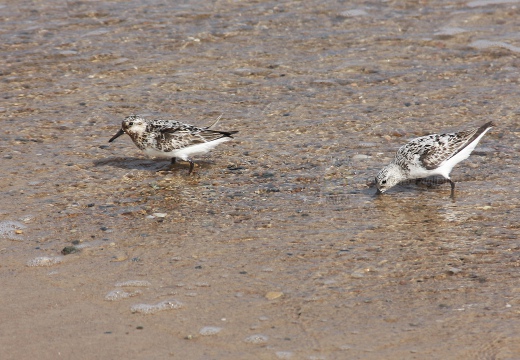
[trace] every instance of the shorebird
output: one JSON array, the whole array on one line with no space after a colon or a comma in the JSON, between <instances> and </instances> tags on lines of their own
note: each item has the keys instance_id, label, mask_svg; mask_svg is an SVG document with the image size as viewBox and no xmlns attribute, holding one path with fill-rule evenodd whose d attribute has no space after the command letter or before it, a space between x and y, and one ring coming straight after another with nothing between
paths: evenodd
<instances>
[{"instance_id":1,"label":"shorebird","mask_svg":"<svg viewBox=\"0 0 520 360\"><path fill-rule=\"evenodd\" d=\"M211 125L203 128L176 121L156 119L148 120L138 115L131 115L123 119L121 129L108 141L111 142L125 133L129 135L136 146L149 156L171 159L171 165L175 164L177 158L190 163L189 174L193 173L194 163L191 158L194 155L204 154L212 149L219 144L231 140L233 135L239 131L218 131L209 129L217 124L221 116Z\"/></svg>"},{"instance_id":2,"label":"shorebird","mask_svg":"<svg viewBox=\"0 0 520 360\"><path fill-rule=\"evenodd\" d=\"M393 161L379 172L375 179L377 190L377 194L383 193L397 184L403 181L423 178L435 175L440 175L444 177L445 181L450 183L451 187L451 197L454 197L455 184L450 177L450 173L455 165L469 157L469 156L483 136L494 126L493 122L489 122L475 129L455 133L441 134L434 134L421 137L412 140L400 148L397 152Z\"/></svg>"}]
</instances>

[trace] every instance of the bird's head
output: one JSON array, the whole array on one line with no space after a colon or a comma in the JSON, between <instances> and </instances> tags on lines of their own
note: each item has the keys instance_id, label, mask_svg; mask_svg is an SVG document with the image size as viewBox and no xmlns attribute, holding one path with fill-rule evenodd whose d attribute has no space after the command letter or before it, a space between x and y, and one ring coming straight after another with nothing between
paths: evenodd
<instances>
[{"instance_id":1,"label":"bird's head","mask_svg":"<svg viewBox=\"0 0 520 360\"><path fill-rule=\"evenodd\" d=\"M117 138L125 133L129 134L133 138L134 136L139 135L145 132L146 128L146 123L145 119L138 115L131 115L123 119L121 129L108 141L111 142Z\"/></svg>"},{"instance_id":2,"label":"bird's head","mask_svg":"<svg viewBox=\"0 0 520 360\"><path fill-rule=\"evenodd\" d=\"M375 179L377 189L377 193L383 193L397 184L404 179L403 178L400 168L396 164L392 163L392 164L388 165L381 170L377 175Z\"/></svg>"}]
</instances>

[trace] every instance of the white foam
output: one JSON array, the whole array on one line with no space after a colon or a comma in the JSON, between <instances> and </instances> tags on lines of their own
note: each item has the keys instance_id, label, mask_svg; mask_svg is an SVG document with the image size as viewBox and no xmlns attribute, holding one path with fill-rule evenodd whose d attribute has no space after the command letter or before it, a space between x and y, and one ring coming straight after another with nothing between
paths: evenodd
<instances>
[{"instance_id":1,"label":"white foam","mask_svg":"<svg viewBox=\"0 0 520 360\"><path fill-rule=\"evenodd\" d=\"M26 226L19 222L6 220L8 221L1 221L0 224L0 237L16 240L21 239L20 235L16 234L16 230L20 230L26 228Z\"/></svg>"},{"instance_id":2,"label":"white foam","mask_svg":"<svg viewBox=\"0 0 520 360\"><path fill-rule=\"evenodd\" d=\"M202 328L201 328L199 332L200 335L204 336L208 336L215 335L221 331L223 329L220 327L210 326L206 326Z\"/></svg>"},{"instance_id":3,"label":"white foam","mask_svg":"<svg viewBox=\"0 0 520 360\"><path fill-rule=\"evenodd\" d=\"M477 7L481 6L494 5L512 3L517 3L520 1L518 0L478 0L474 1L467 2L467 6L472 7Z\"/></svg>"},{"instance_id":4,"label":"white foam","mask_svg":"<svg viewBox=\"0 0 520 360\"><path fill-rule=\"evenodd\" d=\"M504 42L499 41L481 40L476 40L471 43L470 46L476 48L480 49L484 49L494 47L500 47L505 48L513 52L520 53L520 47L515 46Z\"/></svg>"},{"instance_id":5,"label":"white foam","mask_svg":"<svg viewBox=\"0 0 520 360\"><path fill-rule=\"evenodd\" d=\"M294 355L294 353L290 351L277 351L275 354L277 358L282 359L291 359Z\"/></svg>"},{"instance_id":6,"label":"white foam","mask_svg":"<svg viewBox=\"0 0 520 360\"><path fill-rule=\"evenodd\" d=\"M268 336L261 334L255 334L250 336L249 336L244 339L244 342L248 343L257 344L263 344L267 342L268 340Z\"/></svg>"},{"instance_id":7,"label":"white foam","mask_svg":"<svg viewBox=\"0 0 520 360\"><path fill-rule=\"evenodd\" d=\"M138 290L131 292L127 292L121 289L117 289L112 291L111 291L105 296L105 300L110 301L116 301L127 298L131 297L136 296L142 293L140 290Z\"/></svg>"},{"instance_id":8,"label":"white foam","mask_svg":"<svg viewBox=\"0 0 520 360\"><path fill-rule=\"evenodd\" d=\"M126 280L128 281L119 282L114 285L117 287L147 287L152 285L151 283L145 280Z\"/></svg>"},{"instance_id":9,"label":"white foam","mask_svg":"<svg viewBox=\"0 0 520 360\"><path fill-rule=\"evenodd\" d=\"M157 304L136 304L131 307L131 313L153 314L160 311L172 309L179 309L184 305L180 301L173 299L161 302Z\"/></svg>"},{"instance_id":10,"label":"white foam","mask_svg":"<svg viewBox=\"0 0 520 360\"><path fill-rule=\"evenodd\" d=\"M341 16L346 17L352 17L363 16L367 16L368 14L365 10L361 9L350 9L352 10L347 10L340 13Z\"/></svg>"},{"instance_id":11,"label":"white foam","mask_svg":"<svg viewBox=\"0 0 520 360\"><path fill-rule=\"evenodd\" d=\"M63 257L57 256L59 257L49 257L43 256L41 257L37 257L27 262L27 266L32 267L42 267L51 266L62 262Z\"/></svg>"},{"instance_id":12,"label":"white foam","mask_svg":"<svg viewBox=\"0 0 520 360\"><path fill-rule=\"evenodd\" d=\"M434 33L434 35L439 36L450 36L462 33L469 31L467 30L462 28L454 27L445 27L438 30L438 31Z\"/></svg>"}]
</instances>

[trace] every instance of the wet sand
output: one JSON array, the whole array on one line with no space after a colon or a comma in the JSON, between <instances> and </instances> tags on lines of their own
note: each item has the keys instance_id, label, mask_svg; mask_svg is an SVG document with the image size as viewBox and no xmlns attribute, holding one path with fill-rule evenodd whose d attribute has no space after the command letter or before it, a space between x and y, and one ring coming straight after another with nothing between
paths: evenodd
<instances>
[{"instance_id":1,"label":"wet sand","mask_svg":"<svg viewBox=\"0 0 520 360\"><path fill-rule=\"evenodd\" d=\"M93 359L97 358L256 359L517 359L520 353L519 201L520 129L518 35L519 2L453 1L386 2L200 1L170 2L148 1L81 2L8 0L1 5L2 99L0 106L0 181L2 200L0 207L1 359ZM450 186L400 185L376 199L371 181L404 142L425 134L465 130L491 120L499 125L486 134L472 156L454 169L451 176L457 183L455 200L449 199ZM187 177L188 164L180 162L171 172L162 170L169 162L144 157L126 135L109 144L125 116L133 113L206 125L223 113L218 129L239 131L235 140L196 160L195 176Z\"/></svg>"}]
</instances>

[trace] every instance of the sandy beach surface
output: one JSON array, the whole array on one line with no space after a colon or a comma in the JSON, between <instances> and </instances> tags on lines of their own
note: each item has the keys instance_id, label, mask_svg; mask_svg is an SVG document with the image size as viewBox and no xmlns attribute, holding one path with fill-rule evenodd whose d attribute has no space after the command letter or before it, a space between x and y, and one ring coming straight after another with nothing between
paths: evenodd
<instances>
[{"instance_id":1,"label":"sandy beach surface","mask_svg":"<svg viewBox=\"0 0 520 360\"><path fill-rule=\"evenodd\" d=\"M519 1L261 1L203 0L57 1L5 0L0 6L0 75L2 94L0 105L0 359L472 359L520 359L520 204ZM471 157L453 169L457 198L450 200L450 184L402 184L375 198L374 177L404 142L422 135L471 129L491 120L498 124L482 140ZM178 120L205 127L222 114L218 130L238 130L235 139L198 158L193 176L187 176L188 164L181 161L168 171L168 161L145 157L126 135L109 144L107 140L119 130L124 117L131 114Z\"/></svg>"}]
</instances>

